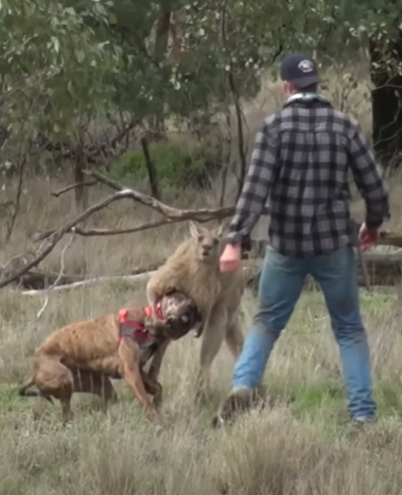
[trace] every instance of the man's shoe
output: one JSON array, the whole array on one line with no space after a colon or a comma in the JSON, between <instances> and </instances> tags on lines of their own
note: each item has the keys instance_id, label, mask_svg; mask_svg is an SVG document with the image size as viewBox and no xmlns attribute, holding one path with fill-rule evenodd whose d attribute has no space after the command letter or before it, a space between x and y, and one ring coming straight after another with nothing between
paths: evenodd
<instances>
[{"instance_id":1,"label":"man's shoe","mask_svg":"<svg viewBox=\"0 0 402 495\"><path fill-rule=\"evenodd\" d=\"M368 427L376 422L376 418L368 416L357 416L352 418L347 422L346 435L351 438L353 438L363 432Z\"/></svg>"},{"instance_id":2,"label":"man's shoe","mask_svg":"<svg viewBox=\"0 0 402 495\"><path fill-rule=\"evenodd\" d=\"M376 418L375 417L361 416L357 416L353 418L352 417L352 422L355 426L360 427L364 427L364 426L372 424L376 422Z\"/></svg>"},{"instance_id":3,"label":"man's shoe","mask_svg":"<svg viewBox=\"0 0 402 495\"><path fill-rule=\"evenodd\" d=\"M217 414L213 417L212 422L212 426L216 428L223 425L231 420L240 413L245 411L249 409L252 404L253 394L252 390L246 387L241 387L232 389L227 398L223 403L220 408Z\"/></svg>"}]
</instances>

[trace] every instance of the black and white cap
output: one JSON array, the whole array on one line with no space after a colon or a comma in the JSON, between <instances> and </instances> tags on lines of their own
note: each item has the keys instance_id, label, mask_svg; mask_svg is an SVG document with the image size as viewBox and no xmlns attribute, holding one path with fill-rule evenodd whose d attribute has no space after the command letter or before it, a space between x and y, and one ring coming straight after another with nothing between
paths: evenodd
<instances>
[{"instance_id":1,"label":"black and white cap","mask_svg":"<svg viewBox=\"0 0 402 495\"><path fill-rule=\"evenodd\" d=\"M286 56L281 63L280 74L281 79L291 83L298 88L302 89L311 85L319 83L320 79L316 62L310 56L300 53L293 53Z\"/></svg>"}]
</instances>

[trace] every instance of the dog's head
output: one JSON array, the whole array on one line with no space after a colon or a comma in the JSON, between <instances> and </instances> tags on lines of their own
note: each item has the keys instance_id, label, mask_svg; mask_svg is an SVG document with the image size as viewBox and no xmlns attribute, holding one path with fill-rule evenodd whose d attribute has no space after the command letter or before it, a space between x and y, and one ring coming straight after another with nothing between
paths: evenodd
<instances>
[{"instance_id":1,"label":"dog's head","mask_svg":"<svg viewBox=\"0 0 402 495\"><path fill-rule=\"evenodd\" d=\"M201 322L201 318L197 308L193 301L189 297L182 293L172 289L171 291L164 295L160 302L161 304L161 309L164 316L163 321L166 335L172 340L176 340L184 336L197 326Z\"/></svg>"}]
</instances>

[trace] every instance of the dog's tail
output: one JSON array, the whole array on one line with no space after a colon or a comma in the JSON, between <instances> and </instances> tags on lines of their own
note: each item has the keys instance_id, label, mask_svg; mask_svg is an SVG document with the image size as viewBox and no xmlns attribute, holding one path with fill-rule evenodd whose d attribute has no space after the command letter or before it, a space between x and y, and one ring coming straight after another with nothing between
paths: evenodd
<instances>
[{"instance_id":1,"label":"dog's tail","mask_svg":"<svg viewBox=\"0 0 402 495\"><path fill-rule=\"evenodd\" d=\"M32 377L27 383L20 387L18 391L18 395L24 397L41 397L53 404L53 400L52 400L51 396L46 395L41 392L38 390L27 390L35 384L34 380Z\"/></svg>"}]
</instances>

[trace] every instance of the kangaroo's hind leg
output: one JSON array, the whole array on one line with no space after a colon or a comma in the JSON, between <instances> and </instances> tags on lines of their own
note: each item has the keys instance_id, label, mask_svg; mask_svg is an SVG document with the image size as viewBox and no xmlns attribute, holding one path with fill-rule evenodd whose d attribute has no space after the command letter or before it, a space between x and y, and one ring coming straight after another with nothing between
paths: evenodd
<instances>
[{"instance_id":1,"label":"kangaroo's hind leg","mask_svg":"<svg viewBox=\"0 0 402 495\"><path fill-rule=\"evenodd\" d=\"M213 362L225 338L228 317L226 311L218 306L213 309L209 319L209 324L203 331L200 356L200 367L197 378L196 393L197 400L206 398L209 392L210 372Z\"/></svg>"}]
</instances>

